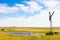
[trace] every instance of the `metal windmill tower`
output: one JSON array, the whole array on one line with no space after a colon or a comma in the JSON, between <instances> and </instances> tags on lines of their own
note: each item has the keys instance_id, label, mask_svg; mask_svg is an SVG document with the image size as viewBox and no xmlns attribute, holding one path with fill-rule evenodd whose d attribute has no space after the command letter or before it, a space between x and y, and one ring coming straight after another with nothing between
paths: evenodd
<instances>
[{"instance_id":1,"label":"metal windmill tower","mask_svg":"<svg viewBox=\"0 0 60 40\"><path fill-rule=\"evenodd\" d=\"M59 32L53 32L52 29L53 25L52 27L52 17L54 13L54 10L51 14L51 12L49 12L49 17L50 27L50 31L45 34L48 35L59 34Z\"/></svg>"},{"instance_id":2,"label":"metal windmill tower","mask_svg":"<svg viewBox=\"0 0 60 40\"><path fill-rule=\"evenodd\" d=\"M50 27L52 33L52 17L54 13L54 10L51 14L51 12L49 12L49 17L50 25L51 29Z\"/></svg>"}]
</instances>

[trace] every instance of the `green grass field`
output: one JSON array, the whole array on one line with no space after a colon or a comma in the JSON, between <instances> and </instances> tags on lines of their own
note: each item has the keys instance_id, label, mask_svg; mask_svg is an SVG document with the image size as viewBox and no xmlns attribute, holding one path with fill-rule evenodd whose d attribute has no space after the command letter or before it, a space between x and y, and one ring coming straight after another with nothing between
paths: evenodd
<instances>
[{"instance_id":1,"label":"green grass field","mask_svg":"<svg viewBox=\"0 0 60 40\"><path fill-rule=\"evenodd\" d=\"M22 28L14 27L16 28L12 27L9 27L11 28L7 27L3 28L4 27L0 28L0 40L60 40L60 28L53 28L52 32L53 31L54 32L59 32L59 34L49 35L44 35L48 32L52 30L49 29L51 28L26 28L28 27L24 28L20 27ZM36 35L37 36L33 35L24 36L26 35L21 35L17 34L19 35L15 34L17 35L13 34L9 34L6 32L33 32L31 33L36 34ZM3 29L3 30L2 31L2 29ZM37 35L38 34L40 35Z\"/></svg>"}]
</instances>

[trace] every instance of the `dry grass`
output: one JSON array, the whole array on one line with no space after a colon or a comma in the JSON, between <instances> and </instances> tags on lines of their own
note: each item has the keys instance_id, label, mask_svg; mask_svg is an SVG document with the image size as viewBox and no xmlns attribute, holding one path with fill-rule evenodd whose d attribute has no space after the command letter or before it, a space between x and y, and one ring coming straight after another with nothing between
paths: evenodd
<instances>
[{"instance_id":1,"label":"dry grass","mask_svg":"<svg viewBox=\"0 0 60 40\"><path fill-rule=\"evenodd\" d=\"M0 35L0 40L60 40L60 34L52 35L45 35L33 36L28 36L16 35L8 34L5 32L23 32L21 31L26 32L30 32L37 33L44 34L49 31L50 31L50 28L11 28L13 27L9 28L8 27L6 28L0 28ZM56 31L60 33L60 28L53 28L53 32ZM1 30L2 29L4 29L4 31Z\"/></svg>"}]
</instances>

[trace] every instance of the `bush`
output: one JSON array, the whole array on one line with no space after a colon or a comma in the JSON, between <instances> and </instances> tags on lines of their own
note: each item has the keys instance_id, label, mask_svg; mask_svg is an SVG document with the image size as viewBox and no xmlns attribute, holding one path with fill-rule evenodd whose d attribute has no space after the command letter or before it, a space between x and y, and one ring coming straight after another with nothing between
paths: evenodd
<instances>
[{"instance_id":1,"label":"bush","mask_svg":"<svg viewBox=\"0 0 60 40\"><path fill-rule=\"evenodd\" d=\"M1 29L1 31L4 31L4 29Z\"/></svg>"},{"instance_id":2,"label":"bush","mask_svg":"<svg viewBox=\"0 0 60 40\"><path fill-rule=\"evenodd\" d=\"M53 35L53 32L48 32L44 35Z\"/></svg>"},{"instance_id":3,"label":"bush","mask_svg":"<svg viewBox=\"0 0 60 40\"><path fill-rule=\"evenodd\" d=\"M59 34L59 32L54 32L54 34Z\"/></svg>"}]
</instances>

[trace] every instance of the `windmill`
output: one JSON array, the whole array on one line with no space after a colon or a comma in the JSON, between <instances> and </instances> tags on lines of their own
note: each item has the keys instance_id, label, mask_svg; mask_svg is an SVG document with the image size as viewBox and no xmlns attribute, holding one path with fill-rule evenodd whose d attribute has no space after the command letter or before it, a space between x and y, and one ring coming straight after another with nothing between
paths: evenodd
<instances>
[{"instance_id":1,"label":"windmill","mask_svg":"<svg viewBox=\"0 0 60 40\"><path fill-rule=\"evenodd\" d=\"M51 14L51 12L49 12L49 15L50 27L52 33L52 17L54 13L54 10Z\"/></svg>"},{"instance_id":2,"label":"windmill","mask_svg":"<svg viewBox=\"0 0 60 40\"><path fill-rule=\"evenodd\" d=\"M46 35L53 35L54 34L52 30L52 26L53 28L52 23L52 17L54 13L54 11L52 12L53 13L49 12L49 16L50 28L51 31L47 32Z\"/></svg>"}]
</instances>

